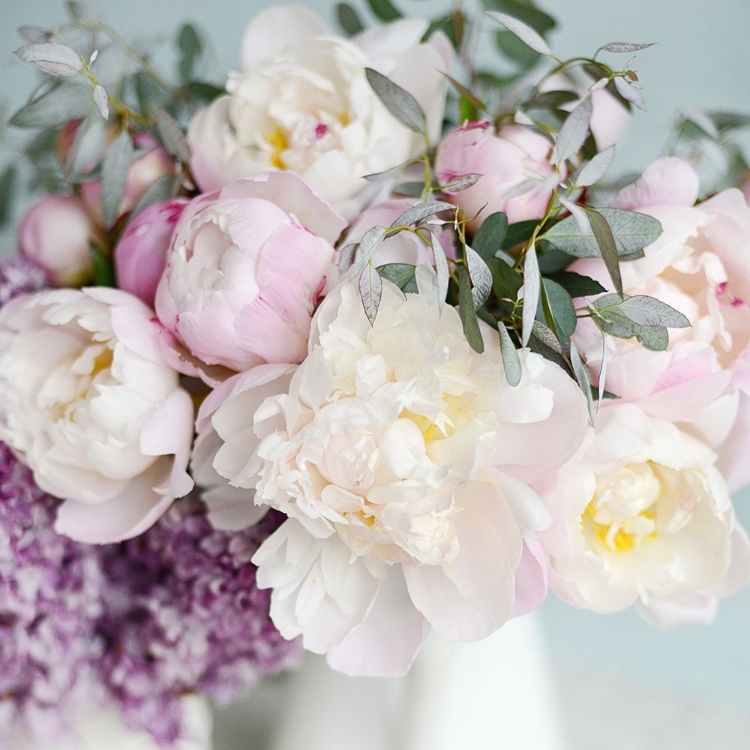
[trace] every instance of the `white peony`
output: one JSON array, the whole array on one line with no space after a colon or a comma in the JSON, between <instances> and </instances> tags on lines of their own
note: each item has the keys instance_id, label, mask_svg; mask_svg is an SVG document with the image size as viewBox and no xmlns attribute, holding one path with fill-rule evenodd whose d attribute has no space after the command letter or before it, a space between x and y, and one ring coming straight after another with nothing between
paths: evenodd
<instances>
[{"instance_id":1,"label":"white peony","mask_svg":"<svg viewBox=\"0 0 750 750\"><path fill-rule=\"evenodd\" d=\"M658 625L667 626L688 621L708 621L714 616L718 599L738 590L750 580L750 544L735 519L727 487L715 464L716 456L705 444L668 422L648 416L634 404L604 407L598 416L596 432L580 462L562 469L543 493L558 525L541 536L550 558L551 584L559 594L572 603L606 614L635 605L646 618Z\"/></svg>"},{"instance_id":2,"label":"white peony","mask_svg":"<svg viewBox=\"0 0 750 750\"><path fill-rule=\"evenodd\" d=\"M418 267L419 294L405 295L387 282L374 327L367 321L356 286L344 283L323 301L313 320L309 354L291 378L279 368L277 395L265 398L274 378L270 369L260 378L251 372L227 381L199 415L200 439L220 445L211 464L235 487L255 490L254 503L283 511L289 518L256 554L259 586L272 589L271 617L286 639L302 635L306 648L327 655L332 666L351 673L402 674L412 661L430 625L449 639L472 641L487 636L514 614L517 580L544 576L524 542L549 523L547 511L527 483L545 476L568 460L581 444L588 422L584 398L572 380L559 367L528 351L521 352L523 378L515 389L505 379L497 334L482 323L486 350L481 356L468 347L457 310L447 305L439 312L433 271ZM241 508L220 507L219 523L241 518ZM243 502L251 505L254 495L248 491Z\"/></svg>"},{"instance_id":3,"label":"white peony","mask_svg":"<svg viewBox=\"0 0 750 750\"><path fill-rule=\"evenodd\" d=\"M424 150L424 140L398 122L375 95L365 77L365 67L373 67L412 93L426 112L433 140L439 137L445 103L446 83L440 71L447 71L451 61L446 43L420 43L428 23L406 19L363 34L350 41L331 35L315 13L298 5L266 9L249 24L243 40L243 71L229 76L227 92L194 117L187 134L192 153L191 169L199 186L206 192L260 171L287 170L302 176L320 195L346 210L348 201L367 185L362 176L395 167Z\"/></svg>"},{"instance_id":4,"label":"white peony","mask_svg":"<svg viewBox=\"0 0 750 750\"><path fill-rule=\"evenodd\" d=\"M0 438L10 445L33 471L35 480L42 489L65 500L58 512L57 530L83 542L107 543L135 536L153 524L175 498L188 494L193 484L186 471L193 431L193 406L189 395L179 387L178 375L165 363L158 341L159 330L152 311L138 299L122 291L106 288L58 290L20 297L5 306L0 314Z\"/></svg>"}]
</instances>

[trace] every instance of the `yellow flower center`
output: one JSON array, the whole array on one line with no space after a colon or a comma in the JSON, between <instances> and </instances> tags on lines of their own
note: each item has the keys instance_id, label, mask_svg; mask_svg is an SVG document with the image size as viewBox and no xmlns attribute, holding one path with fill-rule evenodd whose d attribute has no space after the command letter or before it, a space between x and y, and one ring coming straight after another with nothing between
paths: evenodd
<instances>
[{"instance_id":1,"label":"yellow flower center","mask_svg":"<svg viewBox=\"0 0 750 750\"><path fill-rule=\"evenodd\" d=\"M271 135L266 138L267 142L272 146L273 152L270 158L270 163L279 170L286 170L286 165L280 155L289 147L288 139L281 129L276 128Z\"/></svg>"}]
</instances>

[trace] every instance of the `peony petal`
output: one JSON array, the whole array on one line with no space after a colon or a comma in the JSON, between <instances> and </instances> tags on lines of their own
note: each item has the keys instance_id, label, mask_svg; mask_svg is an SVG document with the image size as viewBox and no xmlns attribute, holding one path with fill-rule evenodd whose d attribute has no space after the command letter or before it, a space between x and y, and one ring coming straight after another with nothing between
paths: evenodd
<instances>
[{"instance_id":1,"label":"peony petal","mask_svg":"<svg viewBox=\"0 0 750 750\"><path fill-rule=\"evenodd\" d=\"M521 562L516 572L515 579L515 606L513 617L523 616L539 608L543 603L546 597L548 585L548 567L546 555L540 542L531 540L525 541Z\"/></svg>"}]
</instances>

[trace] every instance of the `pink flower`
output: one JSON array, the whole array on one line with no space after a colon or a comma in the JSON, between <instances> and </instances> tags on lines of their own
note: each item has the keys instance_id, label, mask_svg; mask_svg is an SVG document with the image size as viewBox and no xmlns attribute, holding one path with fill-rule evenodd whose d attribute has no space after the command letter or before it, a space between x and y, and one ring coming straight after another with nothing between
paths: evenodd
<instances>
[{"instance_id":1,"label":"pink flower","mask_svg":"<svg viewBox=\"0 0 750 750\"><path fill-rule=\"evenodd\" d=\"M18 235L19 251L44 269L51 284L55 286L80 286L89 280L93 271L93 266L90 239L93 227L81 202L76 196L53 195L42 199L27 212L20 225Z\"/></svg>"},{"instance_id":2,"label":"pink flower","mask_svg":"<svg viewBox=\"0 0 750 750\"><path fill-rule=\"evenodd\" d=\"M451 199L470 219L482 212L470 225L473 231L477 230L487 216L499 211L506 212L510 223L543 217L554 186L547 182L554 171L548 160L552 144L545 138L521 126L506 126L495 135L488 120L464 124L450 132L439 147L436 160L436 173L442 185L454 177L474 173L484 175L475 185L452 195ZM519 187L528 182L527 190Z\"/></svg>"},{"instance_id":3,"label":"pink flower","mask_svg":"<svg viewBox=\"0 0 750 750\"><path fill-rule=\"evenodd\" d=\"M56 530L86 543L108 543L136 536L152 525L175 499L188 493L194 484L186 472L194 426L192 400L179 385L178 374L166 363L159 342L159 328L150 309L133 296L116 289L101 287L79 290L54 290L16 298L0 311L0 397L3 407L0 417L0 435L33 471L35 481L43 490L64 500L58 511Z\"/></svg>"},{"instance_id":4,"label":"pink flower","mask_svg":"<svg viewBox=\"0 0 750 750\"><path fill-rule=\"evenodd\" d=\"M136 149L148 151L144 155L134 161L130 168L123 198L118 211L118 216L122 216L132 210L149 187L158 179L169 174L174 174L175 168L174 162L164 149L160 147L155 138L150 133L139 133L134 138L134 145ZM100 180L92 180L81 184L81 199L95 222L100 225L104 223L101 204L101 185Z\"/></svg>"},{"instance_id":5,"label":"pink flower","mask_svg":"<svg viewBox=\"0 0 750 750\"><path fill-rule=\"evenodd\" d=\"M185 198L168 201L150 206L143 210L126 228L114 250L114 260L118 287L138 297L153 308L156 290L166 264L166 256L175 226L188 202Z\"/></svg>"},{"instance_id":6,"label":"pink flower","mask_svg":"<svg viewBox=\"0 0 750 750\"><path fill-rule=\"evenodd\" d=\"M336 272L333 245L347 223L334 210L296 175L282 172L258 175L229 185L217 192L195 198L187 207L176 228L167 257L167 266L156 293L156 311L165 329L179 340L207 378L205 365L241 372L264 362L299 363L305 356L312 312Z\"/></svg>"}]
</instances>

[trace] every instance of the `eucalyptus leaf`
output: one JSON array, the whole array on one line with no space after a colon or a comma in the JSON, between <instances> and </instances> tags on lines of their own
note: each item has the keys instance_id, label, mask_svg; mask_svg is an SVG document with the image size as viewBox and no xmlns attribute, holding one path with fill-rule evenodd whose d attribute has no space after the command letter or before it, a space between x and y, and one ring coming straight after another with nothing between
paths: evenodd
<instances>
[{"instance_id":1,"label":"eucalyptus leaf","mask_svg":"<svg viewBox=\"0 0 750 750\"><path fill-rule=\"evenodd\" d=\"M502 243L502 249L506 250L510 250L519 244L527 242L540 222L534 219L513 223L508 226L506 236Z\"/></svg>"},{"instance_id":2,"label":"eucalyptus leaf","mask_svg":"<svg viewBox=\"0 0 750 750\"><path fill-rule=\"evenodd\" d=\"M612 230L605 217L600 213L593 209L586 207L585 210L591 226L592 231L600 251L602 259L613 282L615 289L619 295L623 296L622 278L619 263L618 250Z\"/></svg>"},{"instance_id":3,"label":"eucalyptus leaf","mask_svg":"<svg viewBox=\"0 0 750 750\"><path fill-rule=\"evenodd\" d=\"M393 188L394 193L402 196L420 198L424 192L425 188L424 182L416 181L409 181L398 185Z\"/></svg>"},{"instance_id":4,"label":"eucalyptus leaf","mask_svg":"<svg viewBox=\"0 0 750 750\"><path fill-rule=\"evenodd\" d=\"M607 292L606 288L597 281L588 277L574 272L566 271L556 273L553 277L553 280L567 291L569 295L573 298L597 295Z\"/></svg>"},{"instance_id":5,"label":"eucalyptus leaf","mask_svg":"<svg viewBox=\"0 0 750 750\"><path fill-rule=\"evenodd\" d=\"M41 43L28 45L17 50L15 54L22 60L52 76L59 77L76 76L83 67L84 63L79 53L67 45L56 43Z\"/></svg>"},{"instance_id":6,"label":"eucalyptus leaf","mask_svg":"<svg viewBox=\"0 0 750 750\"><path fill-rule=\"evenodd\" d=\"M495 212L485 218L475 235L472 244L473 249L486 261L496 257L496 252L502 248L502 244L508 232L508 219L506 214L502 212Z\"/></svg>"},{"instance_id":7,"label":"eucalyptus leaf","mask_svg":"<svg viewBox=\"0 0 750 750\"><path fill-rule=\"evenodd\" d=\"M411 160L397 166L382 172L365 175L363 178L369 182L379 182L392 180L399 177L411 166L417 162Z\"/></svg>"},{"instance_id":8,"label":"eucalyptus leaf","mask_svg":"<svg viewBox=\"0 0 750 750\"><path fill-rule=\"evenodd\" d=\"M593 111L592 100L590 96L586 96L572 111L563 124L557 137L553 157L553 161L558 164L565 162L580 151L588 135Z\"/></svg>"},{"instance_id":9,"label":"eucalyptus leaf","mask_svg":"<svg viewBox=\"0 0 750 750\"><path fill-rule=\"evenodd\" d=\"M183 25L178 34L178 44L181 54L179 65L180 78L186 82L192 78L199 58L203 50L203 44L200 36L193 25L188 23Z\"/></svg>"},{"instance_id":10,"label":"eucalyptus leaf","mask_svg":"<svg viewBox=\"0 0 750 750\"><path fill-rule=\"evenodd\" d=\"M395 21L401 18L402 16L401 12L388 0L367 0L370 7L374 15L383 22L388 22Z\"/></svg>"},{"instance_id":11,"label":"eucalyptus leaf","mask_svg":"<svg viewBox=\"0 0 750 750\"><path fill-rule=\"evenodd\" d=\"M88 172L99 163L106 144L106 124L98 111L94 110L87 115L78 126L65 163L65 171L66 175L82 174Z\"/></svg>"},{"instance_id":12,"label":"eucalyptus leaf","mask_svg":"<svg viewBox=\"0 0 750 750\"><path fill-rule=\"evenodd\" d=\"M541 55L552 56L551 50L541 35L533 28L519 19L507 14L494 11L488 11L487 15L502 25L530 48Z\"/></svg>"},{"instance_id":13,"label":"eucalyptus leaf","mask_svg":"<svg viewBox=\"0 0 750 750\"><path fill-rule=\"evenodd\" d=\"M685 315L668 305L655 298L643 295L629 296L625 295L621 301L614 295L607 295L597 300L596 306L598 310L607 305L611 305L630 320L639 325L649 327L686 328L691 326L690 321Z\"/></svg>"},{"instance_id":14,"label":"eucalyptus leaf","mask_svg":"<svg viewBox=\"0 0 750 750\"><path fill-rule=\"evenodd\" d=\"M431 242L437 279L437 298L439 311L442 311L448 292L450 281L450 272L446 255L443 248L434 232L431 236Z\"/></svg>"},{"instance_id":15,"label":"eucalyptus leaf","mask_svg":"<svg viewBox=\"0 0 750 750\"><path fill-rule=\"evenodd\" d=\"M558 354L563 355L564 353L561 343L553 330L539 320L535 320L532 329L532 336L536 338L553 351Z\"/></svg>"},{"instance_id":16,"label":"eucalyptus leaf","mask_svg":"<svg viewBox=\"0 0 750 750\"><path fill-rule=\"evenodd\" d=\"M10 165L4 171L0 177L0 226L4 225L11 217L12 201L16 194L16 188L18 173L16 165Z\"/></svg>"},{"instance_id":17,"label":"eucalyptus leaf","mask_svg":"<svg viewBox=\"0 0 750 750\"><path fill-rule=\"evenodd\" d=\"M358 275L370 261L376 249L383 239L386 233L386 229L382 227L376 226L366 232L360 240L359 245L351 271L352 276Z\"/></svg>"},{"instance_id":18,"label":"eucalyptus leaf","mask_svg":"<svg viewBox=\"0 0 750 750\"><path fill-rule=\"evenodd\" d=\"M593 425L595 419L595 411L591 389L592 385L592 378L590 370L581 358L574 344L571 341L570 350L570 359L574 374L577 382L586 399L590 418Z\"/></svg>"},{"instance_id":19,"label":"eucalyptus leaf","mask_svg":"<svg viewBox=\"0 0 750 750\"><path fill-rule=\"evenodd\" d=\"M518 19L534 29L538 32L543 35L555 28L557 24L554 17L543 11L528 0L483 0L483 3L486 8L504 13Z\"/></svg>"},{"instance_id":20,"label":"eucalyptus leaf","mask_svg":"<svg viewBox=\"0 0 750 750\"><path fill-rule=\"evenodd\" d=\"M123 130L111 143L104 157L102 168L101 193L102 211L105 227L110 228L118 218L119 210L125 191L129 170L133 160L134 150L130 135L127 130Z\"/></svg>"},{"instance_id":21,"label":"eucalyptus leaf","mask_svg":"<svg viewBox=\"0 0 750 750\"><path fill-rule=\"evenodd\" d=\"M645 109L645 102L640 88L637 87L622 77L619 76L614 78L614 85L617 91L620 95L624 99L640 109Z\"/></svg>"},{"instance_id":22,"label":"eucalyptus leaf","mask_svg":"<svg viewBox=\"0 0 750 750\"><path fill-rule=\"evenodd\" d=\"M102 85L96 85L93 94L94 102L105 121L109 119L109 111L110 113L108 93Z\"/></svg>"},{"instance_id":23,"label":"eucalyptus leaf","mask_svg":"<svg viewBox=\"0 0 750 750\"><path fill-rule=\"evenodd\" d=\"M477 110L487 112L487 106L475 93L446 73L441 73L443 75L462 98L466 100L476 108Z\"/></svg>"},{"instance_id":24,"label":"eucalyptus leaf","mask_svg":"<svg viewBox=\"0 0 750 750\"><path fill-rule=\"evenodd\" d=\"M641 250L652 243L661 235L662 229L660 222L647 215L635 212L609 208L600 208L596 211L605 218L611 229L620 257L628 256ZM574 217L568 217L555 225L544 234L543 238L551 243L560 250L574 257L601 257L601 253L593 233L582 234Z\"/></svg>"},{"instance_id":25,"label":"eucalyptus leaf","mask_svg":"<svg viewBox=\"0 0 750 750\"><path fill-rule=\"evenodd\" d=\"M19 35L23 40L32 44L41 44L49 42L52 37L52 33L38 26L32 26L26 25L18 28L17 31Z\"/></svg>"},{"instance_id":26,"label":"eucalyptus leaf","mask_svg":"<svg viewBox=\"0 0 750 750\"><path fill-rule=\"evenodd\" d=\"M157 128L162 142L167 151L185 164L190 160L190 151L185 136L184 132L178 123L167 111L162 108L156 108L154 112Z\"/></svg>"},{"instance_id":27,"label":"eucalyptus leaf","mask_svg":"<svg viewBox=\"0 0 750 750\"><path fill-rule=\"evenodd\" d=\"M348 243L339 250L339 254L337 266L340 272L344 273L349 270L352 266L356 257L357 250L359 246L359 243Z\"/></svg>"},{"instance_id":28,"label":"eucalyptus leaf","mask_svg":"<svg viewBox=\"0 0 750 750\"><path fill-rule=\"evenodd\" d=\"M427 124L425 115L420 105L410 93L383 75L371 68L366 68L365 72L368 81L373 90L393 116L409 129L417 133L427 134Z\"/></svg>"},{"instance_id":29,"label":"eucalyptus leaf","mask_svg":"<svg viewBox=\"0 0 750 750\"><path fill-rule=\"evenodd\" d=\"M522 331L521 342L524 347L528 344L536 314L541 292L541 279L538 264L535 244L533 242L526 252L523 268L523 297L522 320Z\"/></svg>"},{"instance_id":30,"label":"eucalyptus leaf","mask_svg":"<svg viewBox=\"0 0 750 750\"><path fill-rule=\"evenodd\" d=\"M364 26L355 9L349 3L339 3L336 8L338 23L347 35L352 36L360 33L364 30Z\"/></svg>"},{"instance_id":31,"label":"eucalyptus leaf","mask_svg":"<svg viewBox=\"0 0 750 750\"><path fill-rule=\"evenodd\" d=\"M576 329L577 319L575 308L568 292L555 281L544 278L542 292L546 310L552 318L556 330L560 339L565 340L569 339Z\"/></svg>"},{"instance_id":32,"label":"eucalyptus leaf","mask_svg":"<svg viewBox=\"0 0 750 750\"><path fill-rule=\"evenodd\" d=\"M373 326L382 297L382 280L380 275L370 262L365 266L360 275L358 284L360 295L365 313L368 319Z\"/></svg>"},{"instance_id":33,"label":"eucalyptus leaf","mask_svg":"<svg viewBox=\"0 0 750 750\"><path fill-rule=\"evenodd\" d=\"M377 270L381 277L386 279L397 285L404 293L416 293L418 290L415 278L415 266L401 263L391 263L378 266Z\"/></svg>"},{"instance_id":34,"label":"eucalyptus leaf","mask_svg":"<svg viewBox=\"0 0 750 750\"><path fill-rule=\"evenodd\" d=\"M493 291L498 300L504 300L515 301L518 297L519 291L523 284L523 279L520 273L515 272L512 267L500 259L495 258L487 261L493 277Z\"/></svg>"},{"instance_id":35,"label":"eucalyptus leaf","mask_svg":"<svg viewBox=\"0 0 750 750\"><path fill-rule=\"evenodd\" d=\"M516 349L504 324L501 322L497 324L500 340L501 352L506 380L511 387L517 386L520 382L522 375L522 370L520 358Z\"/></svg>"},{"instance_id":36,"label":"eucalyptus leaf","mask_svg":"<svg viewBox=\"0 0 750 750\"><path fill-rule=\"evenodd\" d=\"M483 176L482 174L472 173L471 174L461 175L452 178L447 182L440 186L441 190L453 193L460 192L469 188L476 184Z\"/></svg>"},{"instance_id":37,"label":"eucalyptus leaf","mask_svg":"<svg viewBox=\"0 0 750 750\"><path fill-rule=\"evenodd\" d=\"M614 42L606 45L601 48L602 51L614 53L630 53L646 49L655 45L655 43L647 43L643 44L635 43L630 43Z\"/></svg>"},{"instance_id":38,"label":"eucalyptus leaf","mask_svg":"<svg viewBox=\"0 0 750 750\"><path fill-rule=\"evenodd\" d=\"M16 112L10 120L10 124L17 127L40 128L47 128L58 127L70 121L86 117L92 108L91 90L86 86L75 83L60 85L34 100Z\"/></svg>"},{"instance_id":39,"label":"eucalyptus leaf","mask_svg":"<svg viewBox=\"0 0 750 750\"><path fill-rule=\"evenodd\" d=\"M588 187L597 183L608 171L615 157L615 147L612 146L600 152L591 160L583 164L573 175L570 182L577 187Z\"/></svg>"},{"instance_id":40,"label":"eucalyptus leaf","mask_svg":"<svg viewBox=\"0 0 750 750\"><path fill-rule=\"evenodd\" d=\"M413 226L425 219L445 211L450 211L455 212L456 208L453 204L442 201L430 201L417 204L406 211L393 222L390 228L392 229L402 226Z\"/></svg>"},{"instance_id":41,"label":"eucalyptus leaf","mask_svg":"<svg viewBox=\"0 0 750 750\"><path fill-rule=\"evenodd\" d=\"M465 250L466 264L472 284L472 297L475 309L480 308L486 301L492 291L493 277L489 268L481 256L470 247L466 246Z\"/></svg>"},{"instance_id":42,"label":"eucalyptus leaf","mask_svg":"<svg viewBox=\"0 0 750 750\"><path fill-rule=\"evenodd\" d=\"M525 109L558 109L579 99L581 95L570 91L556 90L541 93L537 95L525 104Z\"/></svg>"},{"instance_id":43,"label":"eucalyptus leaf","mask_svg":"<svg viewBox=\"0 0 750 750\"><path fill-rule=\"evenodd\" d=\"M475 307L473 303L470 279L464 266L458 266L459 280L459 312L465 336L472 349L478 353L483 353L484 349L484 344L479 326Z\"/></svg>"},{"instance_id":44,"label":"eucalyptus leaf","mask_svg":"<svg viewBox=\"0 0 750 750\"><path fill-rule=\"evenodd\" d=\"M152 183L142 195L129 215L128 222L130 222L142 211L149 206L166 201L174 197L177 193L180 183L180 178L173 175L163 175Z\"/></svg>"}]
</instances>

